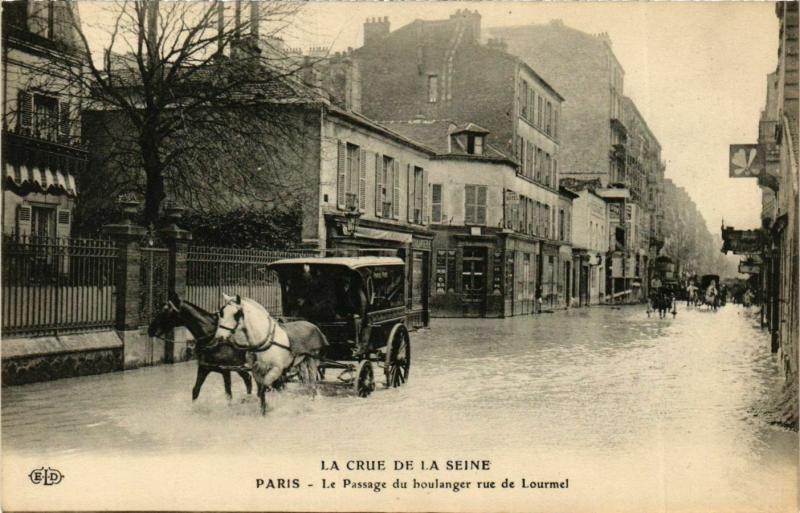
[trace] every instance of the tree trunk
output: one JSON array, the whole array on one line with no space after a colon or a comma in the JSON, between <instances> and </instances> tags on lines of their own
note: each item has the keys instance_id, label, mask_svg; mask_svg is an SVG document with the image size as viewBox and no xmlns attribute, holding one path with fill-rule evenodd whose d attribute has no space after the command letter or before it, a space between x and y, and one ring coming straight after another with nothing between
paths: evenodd
<instances>
[{"instance_id":1,"label":"tree trunk","mask_svg":"<svg viewBox=\"0 0 800 513\"><path fill-rule=\"evenodd\" d=\"M150 134L154 132L146 129L141 140L141 145L146 183L144 217L147 225L157 226L159 217L159 211L161 203L165 198L163 166L159 156L159 145Z\"/></svg>"}]
</instances>

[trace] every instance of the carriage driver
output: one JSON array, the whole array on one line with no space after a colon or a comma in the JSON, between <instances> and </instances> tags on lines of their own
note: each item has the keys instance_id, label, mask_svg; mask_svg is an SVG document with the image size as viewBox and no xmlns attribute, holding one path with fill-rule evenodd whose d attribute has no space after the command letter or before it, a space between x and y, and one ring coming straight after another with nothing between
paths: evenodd
<instances>
[{"instance_id":1,"label":"carriage driver","mask_svg":"<svg viewBox=\"0 0 800 513\"><path fill-rule=\"evenodd\" d=\"M355 356L364 356L368 349L370 334L370 327L366 321L367 301L367 296L362 287L359 287L357 281L352 274L346 273L341 279L341 286L337 288L341 291L341 295L338 305L342 316L352 320L353 333L357 336Z\"/></svg>"}]
</instances>

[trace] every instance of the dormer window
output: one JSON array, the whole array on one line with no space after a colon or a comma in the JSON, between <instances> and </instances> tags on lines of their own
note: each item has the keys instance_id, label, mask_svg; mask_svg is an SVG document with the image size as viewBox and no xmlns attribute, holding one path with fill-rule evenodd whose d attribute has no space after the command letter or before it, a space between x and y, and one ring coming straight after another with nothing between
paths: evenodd
<instances>
[{"instance_id":1,"label":"dormer window","mask_svg":"<svg viewBox=\"0 0 800 513\"><path fill-rule=\"evenodd\" d=\"M483 155L483 136L470 134L468 137L467 153L471 154L478 155Z\"/></svg>"},{"instance_id":2,"label":"dormer window","mask_svg":"<svg viewBox=\"0 0 800 513\"><path fill-rule=\"evenodd\" d=\"M472 123L469 123L461 127L451 126L450 137L450 152L454 153L480 156L484 155L485 147L485 137L490 132Z\"/></svg>"}]
</instances>

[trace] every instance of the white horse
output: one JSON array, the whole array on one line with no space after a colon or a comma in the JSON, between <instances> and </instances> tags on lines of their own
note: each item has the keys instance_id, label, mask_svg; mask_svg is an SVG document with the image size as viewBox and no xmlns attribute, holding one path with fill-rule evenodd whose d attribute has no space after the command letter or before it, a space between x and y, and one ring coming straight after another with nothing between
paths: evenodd
<instances>
[{"instance_id":1,"label":"white horse","mask_svg":"<svg viewBox=\"0 0 800 513\"><path fill-rule=\"evenodd\" d=\"M312 324L302 321L282 325L270 315L263 306L251 299L223 294L224 303L220 311L215 337L221 341L227 341L236 347L247 351L247 360L257 384L262 416L266 413L266 392L280 379L295 371L312 394L316 394L316 384L318 372L318 362L315 348L328 344L317 327ZM303 339L296 342L287 332L299 333ZM241 343L242 338L246 340L246 344ZM301 349L310 346L311 350Z\"/></svg>"}]
</instances>

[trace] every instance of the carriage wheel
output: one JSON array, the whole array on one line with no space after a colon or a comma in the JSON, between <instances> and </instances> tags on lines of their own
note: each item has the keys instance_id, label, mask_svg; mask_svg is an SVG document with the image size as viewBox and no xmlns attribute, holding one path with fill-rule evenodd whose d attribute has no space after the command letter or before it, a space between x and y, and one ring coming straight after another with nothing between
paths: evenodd
<instances>
[{"instance_id":1,"label":"carriage wheel","mask_svg":"<svg viewBox=\"0 0 800 513\"><path fill-rule=\"evenodd\" d=\"M400 386L408 380L411 356L410 353L410 338L406 327L402 324L397 324L391 331L387 345L384 371L386 378L386 387L391 388Z\"/></svg>"},{"instance_id":2,"label":"carriage wheel","mask_svg":"<svg viewBox=\"0 0 800 513\"><path fill-rule=\"evenodd\" d=\"M356 369L356 374L353 383L354 389L358 397L368 397L375 387L374 376L372 365L369 360L364 359L359 362Z\"/></svg>"}]
</instances>

